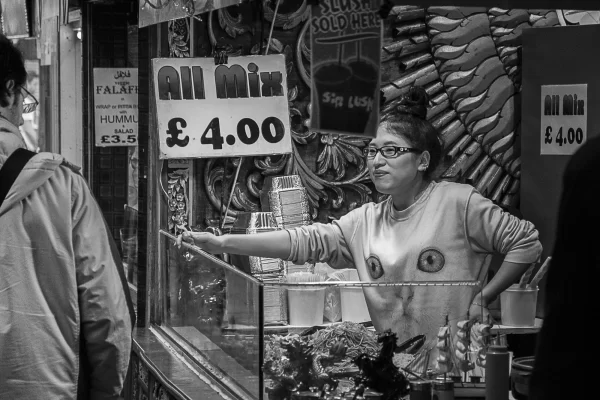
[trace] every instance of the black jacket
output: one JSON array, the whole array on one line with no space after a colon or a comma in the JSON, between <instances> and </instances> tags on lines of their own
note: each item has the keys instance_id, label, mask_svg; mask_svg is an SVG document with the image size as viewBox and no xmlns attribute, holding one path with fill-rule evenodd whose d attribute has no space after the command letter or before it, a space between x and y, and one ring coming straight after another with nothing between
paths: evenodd
<instances>
[{"instance_id":1,"label":"black jacket","mask_svg":"<svg viewBox=\"0 0 600 400\"><path fill-rule=\"evenodd\" d=\"M559 211L556 239L547 278L544 323L538 338L533 375L530 384L529 400L560 400L585 398L584 393L597 393L593 387L597 384L587 378L597 379L589 368L593 361L597 361L598 349L596 329L592 325L600 317L598 275L600 267L600 177L600 137L589 140L571 159L564 174L562 195Z\"/></svg>"}]
</instances>

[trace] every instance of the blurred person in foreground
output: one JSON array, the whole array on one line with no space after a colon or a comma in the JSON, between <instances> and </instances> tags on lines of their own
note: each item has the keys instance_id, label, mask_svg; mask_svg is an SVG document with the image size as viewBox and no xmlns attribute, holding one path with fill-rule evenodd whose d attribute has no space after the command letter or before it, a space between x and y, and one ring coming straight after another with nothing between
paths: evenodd
<instances>
[{"instance_id":1,"label":"blurred person in foreground","mask_svg":"<svg viewBox=\"0 0 600 400\"><path fill-rule=\"evenodd\" d=\"M600 314L597 297L593 295L597 289L600 264L600 252L596 249L599 243L600 209L596 196L600 193L600 137L592 138L576 152L568 163L563 179L563 188L559 211L556 237L551 261L547 275L544 323L538 336L533 374L530 383L529 400L575 399L593 390L583 379L592 370L588 369L597 358L598 346L593 340L596 331L587 329Z\"/></svg>"},{"instance_id":2,"label":"blurred person in foreground","mask_svg":"<svg viewBox=\"0 0 600 400\"><path fill-rule=\"evenodd\" d=\"M117 251L98 206L83 177L60 155L48 153L33 154L23 150L26 146L18 128L23 122L23 112L32 112L38 102L29 99L26 83L27 75L21 53L6 37L0 34L0 177L0 196L0 223L0 399L119 399L128 367L131 348L131 333L135 318ZM13 161L27 153L30 158L10 186L7 164L17 170Z\"/></svg>"}]
</instances>

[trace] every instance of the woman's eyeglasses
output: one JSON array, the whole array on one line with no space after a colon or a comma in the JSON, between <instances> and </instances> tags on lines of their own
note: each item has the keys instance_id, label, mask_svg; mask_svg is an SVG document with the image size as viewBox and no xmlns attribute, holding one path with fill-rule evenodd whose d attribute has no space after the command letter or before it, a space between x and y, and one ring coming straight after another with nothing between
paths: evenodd
<instances>
[{"instance_id":1,"label":"woman's eyeglasses","mask_svg":"<svg viewBox=\"0 0 600 400\"><path fill-rule=\"evenodd\" d=\"M23 99L23 113L25 114L30 113L36 110L36 109L39 104L38 100L26 89L23 87L21 87L22 93L24 98Z\"/></svg>"},{"instance_id":2,"label":"woman's eyeglasses","mask_svg":"<svg viewBox=\"0 0 600 400\"><path fill-rule=\"evenodd\" d=\"M404 153L416 152L420 152L421 150L414 148L393 146L384 146L380 148L371 147L367 147L363 149L363 154L369 159L374 159L379 151L384 158L395 158Z\"/></svg>"}]
</instances>

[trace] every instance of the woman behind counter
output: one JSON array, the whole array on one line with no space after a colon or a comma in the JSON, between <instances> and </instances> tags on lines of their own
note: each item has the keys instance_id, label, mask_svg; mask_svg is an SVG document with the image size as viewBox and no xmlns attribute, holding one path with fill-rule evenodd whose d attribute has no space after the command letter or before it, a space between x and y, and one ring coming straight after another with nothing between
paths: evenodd
<instances>
[{"instance_id":1,"label":"woman behind counter","mask_svg":"<svg viewBox=\"0 0 600 400\"><path fill-rule=\"evenodd\" d=\"M433 181L433 174L442 157L442 144L437 131L426 119L428 99L425 89L414 87L402 100L395 110L382 117L376 136L364 150L371 178L378 192L389 195L388 199L378 204L368 203L329 224L316 223L298 228L252 235L233 235L215 236L209 233L186 232L177 241L186 240L211 253L226 253L286 259L298 264L309 262L325 262L334 268L356 268L361 281L372 282L457 280L485 280L492 254L497 253L504 255L504 262L492 280L480 291L480 287L365 287L364 292L374 327L379 332L389 328L398 334L399 342L420 334L426 334L430 343L434 341L439 327L444 325L447 315L452 326L469 315L471 320L487 321L487 305L524 273L530 264L538 260L542 250L537 231L531 223L512 216L481 195L470 185Z\"/></svg>"}]
</instances>

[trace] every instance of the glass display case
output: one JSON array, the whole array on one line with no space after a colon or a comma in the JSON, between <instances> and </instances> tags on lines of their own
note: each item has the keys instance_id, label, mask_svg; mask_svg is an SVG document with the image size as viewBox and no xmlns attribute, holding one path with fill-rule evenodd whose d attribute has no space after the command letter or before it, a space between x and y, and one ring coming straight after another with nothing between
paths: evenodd
<instances>
[{"instance_id":1,"label":"glass display case","mask_svg":"<svg viewBox=\"0 0 600 400\"><path fill-rule=\"evenodd\" d=\"M160 315L155 328L167 335L195 360L198 368L223 384L234 397L246 399L267 399L302 398L303 388L309 398L310 391L331 389L330 394L352 393L359 381L368 382L365 364L382 362L381 357L391 346L395 371L405 379L431 379L444 374L438 369L439 341L448 340L449 352L460 325L463 314L449 311L449 315L437 315L444 299L465 297L471 299L473 294L480 289L480 281L361 282L348 273L345 280L332 280L339 272L329 273L329 280L301 281L293 282L290 277L275 280L254 276L233 265L226 255L217 257L186 243L179 249L175 244L176 236L160 229L159 264L156 290ZM432 301L430 310L425 306L409 315L397 317L416 320L411 329L398 328L392 344L385 339L386 335L375 330L364 302L363 290L396 291L399 297L419 297L419 292L427 290ZM469 374L473 376L483 375L475 362L479 351L470 348L469 356L472 364ZM439 335L445 328L449 334L446 340ZM326 274L317 270L306 275ZM292 386L297 389L291 398Z\"/></svg>"}]
</instances>

